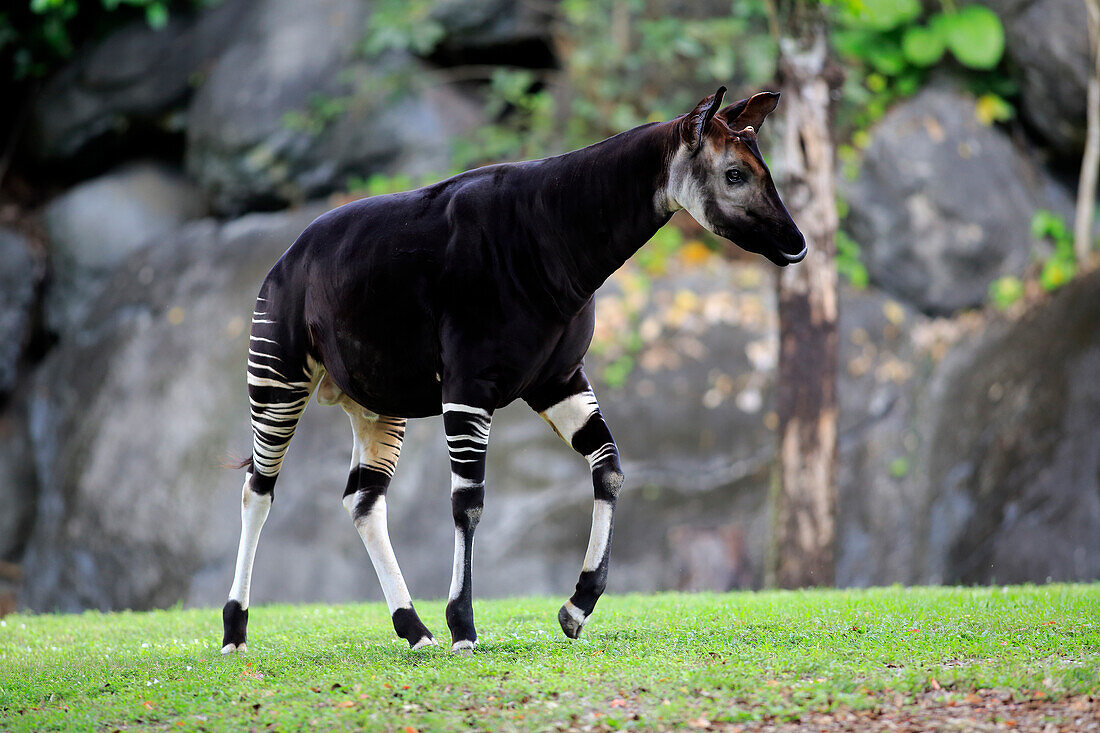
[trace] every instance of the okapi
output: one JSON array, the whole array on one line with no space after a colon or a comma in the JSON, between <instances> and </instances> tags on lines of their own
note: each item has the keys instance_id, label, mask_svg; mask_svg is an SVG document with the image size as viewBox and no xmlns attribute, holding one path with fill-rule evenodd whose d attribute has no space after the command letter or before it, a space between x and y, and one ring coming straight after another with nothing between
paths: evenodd
<instances>
[{"instance_id":1,"label":"okapi","mask_svg":"<svg viewBox=\"0 0 1100 733\"><path fill-rule=\"evenodd\" d=\"M442 414L451 466L451 500L456 537L447 615L453 651L471 650L477 640L472 611L472 541L483 508L486 455L493 411L520 398L589 462L595 494L591 534L576 590L557 615L565 635L577 639L605 588L616 500L624 483L618 451L582 365L594 331L594 291L680 209L687 209L704 228L784 267L804 259L805 240L780 199L757 144L757 133L780 96L766 91L720 109L725 86L686 114L667 122L643 125L582 149L542 160L486 166L420 189L359 200L329 211L311 223L268 273L260 289L251 328L247 378L254 443L242 494L242 530L233 585L223 612L223 653L245 650L251 573L258 537L270 509L280 465L300 417L316 387L320 404L339 404L350 417L354 439L350 475L342 498L378 575L397 635L415 649L437 643L416 613L388 537L386 495L400 452L406 419Z\"/></svg>"}]
</instances>

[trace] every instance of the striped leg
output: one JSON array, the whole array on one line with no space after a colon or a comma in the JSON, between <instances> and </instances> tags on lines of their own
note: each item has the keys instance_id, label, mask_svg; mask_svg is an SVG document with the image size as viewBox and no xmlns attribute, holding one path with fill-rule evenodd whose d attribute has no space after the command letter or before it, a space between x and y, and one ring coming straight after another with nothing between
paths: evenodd
<instances>
[{"instance_id":1,"label":"striped leg","mask_svg":"<svg viewBox=\"0 0 1100 733\"><path fill-rule=\"evenodd\" d=\"M455 525L455 547L452 577L446 616L452 639L452 651L472 650L477 640L472 611L472 544L474 532L483 511L485 464L492 414L487 410L463 404L447 403L443 406L443 416L451 467L451 493L452 513Z\"/></svg>"},{"instance_id":2,"label":"striped leg","mask_svg":"<svg viewBox=\"0 0 1100 733\"><path fill-rule=\"evenodd\" d=\"M414 650L437 643L416 613L388 536L386 494L395 469L404 435L406 419L375 415L343 397L341 404L351 420L354 437L351 471L343 499L344 506L352 518L365 546L378 576L397 635L406 640Z\"/></svg>"},{"instance_id":3,"label":"striped leg","mask_svg":"<svg viewBox=\"0 0 1100 733\"><path fill-rule=\"evenodd\" d=\"M582 374L569 384L575 391L539 413L566 442L587 459L591 468L594 491L594 504L590 537L580 576L574 593L558 612L559 624L569 638L578 638L606 586L616 500L624 480L617 448L599 409L595 396Z\"/></svg>"},{"instance_id":4,"label":"striped leg","mask_svg":"<svg viewBox=\"0 0 1100 733\"><path fill-rule=\"evenodd\" d=\"M299 419L323 371L319 365L306 357L304 365L282 352L275 338L275 324L260 309L265 301L261 297L253 322L247 370L247 380L254 437L251 463L242 492L242 528L233 584L222 614L224 630L222 654L245 650L251 575L260 532L272 506L274 487L282 461Z\"/></svg>"}]
</instances>

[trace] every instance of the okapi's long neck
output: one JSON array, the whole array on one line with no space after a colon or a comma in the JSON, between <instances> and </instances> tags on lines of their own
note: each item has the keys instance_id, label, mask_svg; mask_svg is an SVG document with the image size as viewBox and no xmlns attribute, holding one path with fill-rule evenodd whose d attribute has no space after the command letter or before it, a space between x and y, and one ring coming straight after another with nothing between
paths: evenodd
<instances>
[{"instance_id":1,"label":"okapi's long neck","mask_svg":"<svg viewBox=\"0 0 1100 733\"><path fill-rule=\"evenodd\" d=\"M540 238L550 246L544 255L557 260L566 276L555 284L557 303L564 313L577 312L612 273L618 269L668 221L672 212L663 194L668 178L668 165L679 141L678 125L673 121L639 127L583 149L545 161L539 173L544 175L535 201L540 213L552 223L549 231L540 233Z\"/></svg>"}]
</instances>

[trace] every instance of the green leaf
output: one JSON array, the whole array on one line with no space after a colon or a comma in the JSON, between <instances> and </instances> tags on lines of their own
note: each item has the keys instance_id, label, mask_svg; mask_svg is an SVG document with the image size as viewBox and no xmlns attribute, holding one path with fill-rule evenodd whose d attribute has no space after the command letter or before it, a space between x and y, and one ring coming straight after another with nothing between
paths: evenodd
<instances>
[{"instance_id":1,"label":"green leaf","mask_svg":"<svg viewBox=\"0 0 1100 733\"><path fill-rule=\"evenodd\" d=\"M902 38L902 49L906 59L915 66L924 67L930 66L938 62L943 56L945 49L945 43L943 37L931 29L923 26L913 26L906 29Z\"/></svg>"},{"instance_id":2,"label":"green leaf","mask_svg":"<svg viewBox=\"0 0 1100 733\"><path fill-rule=\"evenodd\" d=\"M1011 276L1004 276L991 283L989 289L989 296L994 306L1001 310L1006 309L1023 297L1024 293L1023 283L1018 278Z\"/></svg>"},{"instance_id":3,"label":"green leaf","mask_svg":"<svg viewBox=\"0 0 1100 733\"><path fill-rule=\"evenodd\" d=\"M906 59L899 44L885 37L881 37L867 48L868 60L876 71L888 76L895 76L906 69Z\"/></svg>"},{"instance_id":4,"label":"green leaf","mask_svg":"<svg viewBox=\"0 0 1100 733\"><path fill-rule=\"evenodd\" d=\"M859 3L847 4L840 9L838 19L841 24L853 28L867 28L879 31L891 30L916 19L921 14L921 6L919 0L863 0Z\"/></svg>"},{"instance_id":5,"label":"green leaf","mask_svg":"<svg viewBox=\"0 0 1100 733\"><path fill-rule=\"evenodd\" d=\"M162 3L157 2L147 6L145 12L148 25L155 29L159 29L164 28L167 24L169 16L167 7Z\"/></svg>"},{"instance_id":6,"label":"green leaf","mask_svg":"<svg viewBox=\"0 0 1100 733\"><path fill-rule=\"evenodd\" d=\"M965 66L977 69L992 69L1000 62L1004 51L1004 30L1000 20L994 12L983 6L977 5L969 5L954 13L944 14L936 26L944 32L946 44L958 61Z\"/></svg>"},{"instance_id":7,"label":"green leaf","mask_svg":"<svg viewBox=\"0 0 1100 733\"><path fill-rule=\"evenodd\" d=\"M1054 256L1045 263L1040 274L1039 281L1044 290L1049 292L1057 289L1072 279L1076 273L1076 267L1073 261L1064 257Z\"/></svg>"}]
</instances>

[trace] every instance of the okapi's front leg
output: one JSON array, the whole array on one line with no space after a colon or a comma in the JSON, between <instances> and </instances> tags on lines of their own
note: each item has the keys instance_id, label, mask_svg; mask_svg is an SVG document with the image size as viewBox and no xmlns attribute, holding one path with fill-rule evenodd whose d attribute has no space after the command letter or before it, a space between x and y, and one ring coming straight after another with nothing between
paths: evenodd
<instances>
[{"instance_id":1,"label":"okapi's front leg","mask_svg":"<svg viewBox=\"0 0 1100 733\"><path fill-rule=\"evenodd\" d=\"M485 461L492 415L488 409L459 403L445 403L443 407L443 416L451 467L451 494L452 512L455 525L455 544L452 579L446 613L446 618L452 637L452 651L471 650L476 643L477 637L473 621L472 600L472 546L474 531L481 517L484 499Z\"/></svg>"},{"instance_id":2,"label":"okapi's front leg","mask_svg":"<svg viewBox=\"0 0 1100 733\"><path fill-rule=\"evenodd\" d=\"M606 586L616 501L624 480L616 445L600 411L596 398L583 372L578 372L559 394L549 396L553 402L539 413L567 443L587 459L591 469L594 491L594 504L590 537L580 576L574 593L559 611L558 618L564 633L571 638L578 638Z\"/></svg>"}]
</instances>

